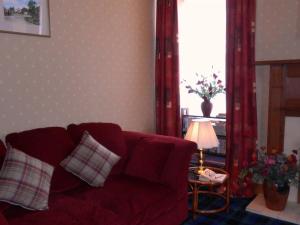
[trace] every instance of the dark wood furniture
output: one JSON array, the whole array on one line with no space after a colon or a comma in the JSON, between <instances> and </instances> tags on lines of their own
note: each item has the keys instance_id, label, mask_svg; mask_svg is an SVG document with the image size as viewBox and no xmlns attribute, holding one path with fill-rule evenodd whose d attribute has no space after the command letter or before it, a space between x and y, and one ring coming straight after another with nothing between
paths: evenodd
<instances>
[{"instance_id":1,"label":"dark wood furniture","mask_svg":"<svg viewBox=\"0 0 300 225\"><path fill-rule=\"evenodd\" d=\"M197 214L203 214L205 215L217 213L225 210L228 208L230 201L230 187L229 174L224 170L219 168L211 167L204 167L210 169L217 173L226 174L227 177L225 179L222 183L210 181L206 179L201 179L197 173L198 167L189 167L189 175L188 179L189 185L190 190L189 195L191 195L193 199L192 207L190 209L192 212L194 219ZM219 208L209 209L203 209L199 207L199 195L212 196L216 198L220 198L223 200L223 204Z\"/></svg>"}]
</instances>

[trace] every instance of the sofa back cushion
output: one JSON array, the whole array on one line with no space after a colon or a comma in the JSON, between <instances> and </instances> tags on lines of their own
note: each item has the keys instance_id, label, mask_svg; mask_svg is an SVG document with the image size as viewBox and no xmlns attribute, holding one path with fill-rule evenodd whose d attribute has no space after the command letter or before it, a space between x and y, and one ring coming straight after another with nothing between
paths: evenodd
<instances>
[{"instance_id":1,"label":"sofa back cushion","mask_svg":"<svg viewBox=\"0 0 300 225\"><path fill-rule=\"evenodd\" d=\"M137 177L148 180L154 182L163 183L161 178L167 161L171 152L174 150L174 144L165 142L158 141L152 138L147 138L140 140L138 144L130 151L129 158L125 170L125 174L132 176Z\"/></svg>"},{"instance_id":2,"label":"sofa back cushion","mask_svg":"<svg viewBox=\"0 0 300 225\"><path fill-rule=\"evenodd\" d=\"M67 190L77 186L80 184L80 180L75 177L64 170L59 164L60 162L70 154L75 147L73 142L65 128L59 127L47 127L45 128L40 128L21 132L17 133L12 133L6 136L6 142L10 144L14 148L18 149L33 157L37 158L54 166L55 168L51 184L51 192L59 192Z\"/></svg>"},{"instance_id":3,"label":"sofa back cushion","mask_svg":"<svg viewBox=\"0 0 300 225\"><path fill-rule=\"evenodd\" d=\"M1 139L0 142L0 169L3 162L6 152L6 148L3 142L2 141Z\"/></svg>"},{"instance_id":4,"label":"sofa back cushion","mask_svg":"<svg viewBox=\"0 0 300 225\"><path fill-rule=\"evenodd\" d=\"M111 174L117 174L121 173L124 169L125 162L127 155L127 149L124 137L121 128L117 124L109 123L102 123L83 123L76 125L71 123L67 128L67 129L73 140L78 145L84 132L84 131L88 131L91 136L98 142L105 147L116 154L121 157L118 163L112 168Z\"/></svg>"},{"instance_id":5,"label":"sofa back cushion","mask_svg":"<svg viewBox=\"0 0 300 225\"><path fill-rule=\"evenodd\" d=\"M0 168L2 168L2 166L5 156L7 150L3 142L2 141L1 139L0 142ZM5 202L0 202L0 224L2 224L1 221L1 212L2 212L6 209L10 207L10 204L9 204Z\"/></svg>"}]
</instances>

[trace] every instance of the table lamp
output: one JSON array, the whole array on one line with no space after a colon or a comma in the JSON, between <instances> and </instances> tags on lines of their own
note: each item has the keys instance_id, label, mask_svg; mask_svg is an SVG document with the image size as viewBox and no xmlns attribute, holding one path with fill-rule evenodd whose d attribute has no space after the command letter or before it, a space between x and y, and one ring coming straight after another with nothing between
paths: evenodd
<instances>
[{"instance_id":1,"label":"table lamp","mask_svg":"<svg viewBox=\"0 0 300 225\"><path fill-rule=\"evenodd\" d=\"M217 137L210 121L206 120L193 120L190 124L188 128L187 132L184 139L189 140L194 142L197 144L199 151L199 163L198 174L201 174L203 171L203 164L204 160L203 151L204 148L210 148L217 147L219 144Z\"/></svg>"}]
</instances>

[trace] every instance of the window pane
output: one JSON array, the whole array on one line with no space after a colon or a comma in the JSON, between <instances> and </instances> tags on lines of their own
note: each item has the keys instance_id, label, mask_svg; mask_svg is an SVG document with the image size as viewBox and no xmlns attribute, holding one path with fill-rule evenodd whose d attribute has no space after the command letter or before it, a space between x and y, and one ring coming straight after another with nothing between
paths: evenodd
<instances>
[{"instance_id":1,"label":"window pane","mask_svg":"<svg viewBox=\"0 0 300 225\"><path fill-rule=\"evenodd\" d=\"M225 85L225 64L226 28L226 0L182 0L179 5L179 30L180 72L181 80L185 79L190 83L196 83L197 80L195 75L196 73L208 76L214 72L218 74L224 85ZM182 108L189 108L189 114L202 115L201 108L202 99L197 94L188 94L185 85L180 85L180 99ZM226 113L226 101L225 94L219 94L212 99L213 109L211 116L214 116L219 113Z\"/></svg>"}]
</instances>

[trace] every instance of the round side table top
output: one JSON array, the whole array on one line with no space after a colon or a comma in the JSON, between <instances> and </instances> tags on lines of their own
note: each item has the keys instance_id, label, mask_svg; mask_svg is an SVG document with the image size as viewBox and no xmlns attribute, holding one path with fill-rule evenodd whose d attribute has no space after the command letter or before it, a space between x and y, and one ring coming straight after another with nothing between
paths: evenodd
<instances>
[{"instance_id":1,"label":"round side table top","mask_svg":"<svg viewBox=\"0 0 300 225\"><path fill-rule=\"evenodd\" d=\"M221 181L212 180L206 177L205 177L198 173L198 167L189 167L189 171L188 178L189 183L196 183L202 185L214 185L221 184L225 182L229 179L229 175L228 172L223 169L214 167L204 167L204 170L207 169L211 170L217 174L225 175L226 176L224 180L220 182Z\"/></svg>"}]
</instances>

